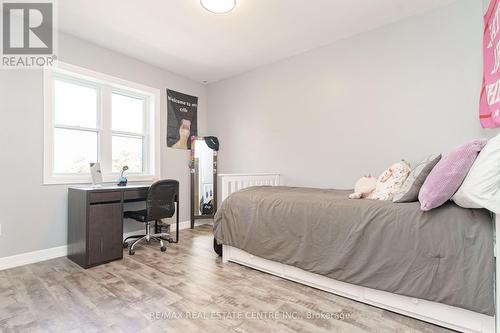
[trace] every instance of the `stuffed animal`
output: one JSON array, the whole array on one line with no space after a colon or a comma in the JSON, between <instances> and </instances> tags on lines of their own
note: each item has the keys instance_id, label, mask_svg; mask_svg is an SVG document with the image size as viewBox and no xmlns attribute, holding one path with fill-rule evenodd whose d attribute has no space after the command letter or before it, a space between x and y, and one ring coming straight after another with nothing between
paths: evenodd
<instances>
[{"instance_id":1,"label":"stuffed animal","mask_svg":"<svg viewBox=\"0 0 500 333\"><path fill-rule=\"evenodd\" d=\"M394 164L390 167L376 180L372 177L364 177L358 180L355 186L355 192L348 197L352 199L362 199L362 198L378 200L392 200L395 194L401 187L411 171L410 165L403 160Z\"/></svg>"},{"instance_id":2,"label":"stuffed animal","mask_svg":"<svg viewBox=\"0 0 500 333\"><path fill-rule=\"evenodd\" d=\"M370 199L383 200L392 200L395 194L402 186L404 182L407 178L411 172L411 168L409 164L403 160L394 164L390 167L379 177L376 188L370 197Z\"/></svg>"},{"instance_id":3,"label":"stuffed animal","mask_svg":"<svg viewBox=\"0 0 500 333\"><path fill-rule=\"evenodd\" d=\"M350 194L348 198L355 199L360 199L369 197L374 191L376 188L377 181L374 177L370 176L365 176L358 180L355 185L354 193Z\"/></svg>"}]
</instances>

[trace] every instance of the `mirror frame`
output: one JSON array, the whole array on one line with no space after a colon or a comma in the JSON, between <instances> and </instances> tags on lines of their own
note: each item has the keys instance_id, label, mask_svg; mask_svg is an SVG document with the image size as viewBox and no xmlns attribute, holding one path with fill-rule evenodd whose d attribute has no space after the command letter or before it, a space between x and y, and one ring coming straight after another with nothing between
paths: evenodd
<instances>
[{"instance_id":1,"label":"mirror frame","mask_svg":"<svg viewBox=\"0 0 500 333\"><path fill-rule=\"evenodd\" d=\"M191 136L191 153L190 162L191 184L191 217L190 221L191 225L190 228L194 230L195 220L200 219L212 219L217 211L217 158L218 152L212 148L213 152L213 199L214 209L213 214L209 215L203 215L195 214L194 190L195 186L195 157L195 142L198 140L204 140L206 137L196 136Z\"/></svg>"}]
</instances>

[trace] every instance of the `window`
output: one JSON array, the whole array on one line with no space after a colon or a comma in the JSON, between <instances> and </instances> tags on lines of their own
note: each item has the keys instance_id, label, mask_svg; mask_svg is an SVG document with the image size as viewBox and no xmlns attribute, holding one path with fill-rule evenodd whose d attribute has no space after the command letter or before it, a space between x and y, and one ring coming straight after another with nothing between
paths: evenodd
<instances>
[{"instance_id":1,"label":"window","mask_svg":"<svg viewBox=\"0 0 500 333\"><path fill-rule=\"evenodd\" d=\"M140 98L132 97L116 93L112 93L112 172L119 172L124 164L129 167L130 172L143 173L143 150L145 138L144 115L145 100Z\"/></svg>"},{"instance_id":2,"label":"window","mask_svg":"<svg viewBox=\"0 0 500 333\"><path fill-rule=\"evenodd\" d=\"M105 182L115 182L124 165L129 167L127 174L130 181L151 180L159 174L159 90L151 88L66 64L59 64L57 68L46 69L44 73L45 125L44 141L45 148L44 183L49 184L72 183L91 183L90 170L90 163L100 162Z\"/></svg>"}]
</instances>

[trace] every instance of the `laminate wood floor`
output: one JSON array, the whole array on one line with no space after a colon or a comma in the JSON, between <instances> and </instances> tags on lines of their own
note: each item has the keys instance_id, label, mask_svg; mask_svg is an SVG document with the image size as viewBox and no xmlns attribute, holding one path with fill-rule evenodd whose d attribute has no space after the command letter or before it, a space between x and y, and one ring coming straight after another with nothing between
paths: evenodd
<instances>
[{"instance_id":1,"label":"laminate wood floor","mask_svg":"<svg viewBox=\"0 0 500 333\"><path fill-rule=\"evenodd\" d=\"M285 280L232 263L223 264L212 250L211 225L203 225L194 230L182 230L180 244L171 244L165 253L161 253L157 244L138 248L134 257L125 252L123 260L85 270L64 257L21 267L0 271L0 332L11 332L236 332L423 332L430 333L451 331Z\"/></svg>"}]
</instances>

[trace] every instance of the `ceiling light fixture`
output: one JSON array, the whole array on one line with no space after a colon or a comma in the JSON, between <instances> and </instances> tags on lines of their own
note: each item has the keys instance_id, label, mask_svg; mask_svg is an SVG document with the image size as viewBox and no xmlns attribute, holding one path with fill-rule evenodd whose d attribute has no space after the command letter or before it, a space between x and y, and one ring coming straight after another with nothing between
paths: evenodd
<instances>
[{"instance_id":1,"label":"ceiling light fixture","mask_svg":"<svg viewBox=\"0 0 500 333\"><path fill-rule=\"evenodd\" d=\"M222 14L227 13L231 11L235 8L236 4L236 0L200 0L200 2L203 8L213 13L218 14Z\"/></svg>"}]
</instances>

